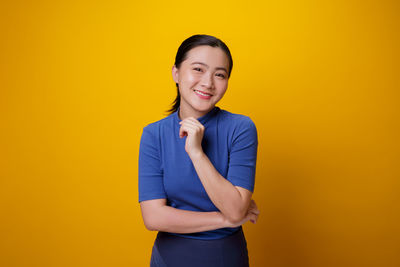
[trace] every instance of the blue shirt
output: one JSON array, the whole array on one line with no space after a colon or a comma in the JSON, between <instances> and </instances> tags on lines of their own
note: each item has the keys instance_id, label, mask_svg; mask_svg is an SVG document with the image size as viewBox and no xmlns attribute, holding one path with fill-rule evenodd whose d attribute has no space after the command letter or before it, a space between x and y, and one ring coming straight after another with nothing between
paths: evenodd
<instances>
[{"instance_id":1,"label":"blue shirt","mask_svg":"<svg viewBox=\"0 0 400 267\"><path fill-rule=\"evenodd\" d=\"M139 202L154 199L167 199L167 205L178 209L203 212L214 211L219 211L209 198L196 172L193 164L185 149L186 137L179 138L180 120L178 114L179 110L156 122L150 124L143 128L140 144L139 159ZM254 191L258 139L255 125L249 117L243 115L231 113L215 106L209 113L197 119L205 128L202 143L202 149L218 172L235 186L240 186L252 192ZM209 231L186 234L172 233L180 236L199 239L217 239L229 235L238 230L240 226L236 228L223 228Z\"/></svg>"}]
</instances>

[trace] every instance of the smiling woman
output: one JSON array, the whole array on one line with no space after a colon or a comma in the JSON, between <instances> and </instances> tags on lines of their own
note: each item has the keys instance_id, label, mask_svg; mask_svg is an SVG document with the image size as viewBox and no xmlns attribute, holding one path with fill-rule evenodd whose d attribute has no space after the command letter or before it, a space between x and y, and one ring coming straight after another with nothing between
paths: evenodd
<instances>
[{"instance_id":1,"label":"smiling woman","mask_svg":"<svg viewBox=\"0 0 400 267\"><path fill-rule=\"evenodd\" d=\"M200 117L210 111L226 92L228 84L228 75L229 61L224 51L218 47L213 47L206 45L202 45L191 49L188 53L186 60L181 63L179 68L174 64L172 72L174 81L179 85L179 90L181 98L180 105L180 113L183 117L192 116Z\"/></svg>"},{"instance_id":2,"label":"smiling woman","mask_svg":"<svg viewBox=\"0 0 400 267\"><path fill-rule=\"evenodd\" d=\"M153 247L150 266L208 266L212 267L221 266L240 267L249 265L247 243L241 226L248 221L256 223L259 211L252 197L254 189L258 140L256 127L250 118L244 115L231 113L216 106L226 91L233 64L229 48L220 40L210 35L194 35L183 42L179 48L171 74L177 86L177 95L169 116L144 127L141 139L139 157L139 200L145 227L150 230L159 231Z\"/></svg>"}]
</instances>

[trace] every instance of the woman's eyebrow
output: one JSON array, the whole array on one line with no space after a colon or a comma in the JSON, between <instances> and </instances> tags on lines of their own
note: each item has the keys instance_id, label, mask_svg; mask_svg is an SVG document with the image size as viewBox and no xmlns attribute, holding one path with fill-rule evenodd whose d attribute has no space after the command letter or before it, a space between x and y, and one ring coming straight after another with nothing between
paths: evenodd
<instances>
[{"instance_id":1,"label":"woman's eyebrow","mask_svg":"<svg viewBox=\"0 0 400 267\"><path fill-rule=\"evenodd\" d=\"M192 62L191 65L198 64L202 65L208 68L210 67L206 64L202 62ZM227 68L221 67L217 67L216 70L223 70L227 73L229 72L225 69Z\"/></svg>"}]
</instances>

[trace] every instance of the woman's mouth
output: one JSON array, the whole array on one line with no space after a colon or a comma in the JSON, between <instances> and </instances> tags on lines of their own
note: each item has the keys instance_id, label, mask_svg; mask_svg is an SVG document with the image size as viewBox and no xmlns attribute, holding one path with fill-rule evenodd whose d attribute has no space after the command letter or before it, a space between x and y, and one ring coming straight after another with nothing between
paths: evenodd
<instances>
[{"instance_id":1,"label":"woman's mouth","mask_svg":"<svg viewBox=\"0 0 400 267\"><path fill-rule=\"evenodd\" d=\"M193 91L197 94L196 95L203 99L210 99L212 95L198 90L193 89L195 90Z\"/></svg>"}]
</instances>

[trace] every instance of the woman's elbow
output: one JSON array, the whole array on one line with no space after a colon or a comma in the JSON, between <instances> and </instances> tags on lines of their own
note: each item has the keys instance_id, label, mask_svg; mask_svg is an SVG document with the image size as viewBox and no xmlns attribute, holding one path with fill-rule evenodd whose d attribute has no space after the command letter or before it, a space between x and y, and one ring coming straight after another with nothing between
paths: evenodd
<instances>
[{"instance_id":1,"label":"woman's elbow","mask_svg":"<svg viewBox=\"0 0 400 267\"><path fill-rule=\"evenodd\" d=\"M147 229L151 231L160 231L160 218L159 214L161 213L161 209L165 204L165 199L156 199L154 200L150 200L141 202L141 209L143 221L146 228Z\"/></svg>"},{"instance_id":2,"label":"woman's elbow","mask_svg":"<svg viewBox=\"0 0 400 267\"><path fill-rule=\"evenodd\" d=\"M234 212L233 212L227 216L228 220L232 223L236 224L241 222L246 216L246 212L244 212L239 210Z\"/></svg>"},{"instance_id":3,"label":"woman's elbow","mask_svg":"<svg viewBox=\"0 0 400 267\"><path fill-rule=\"evenodd\" d=\"M147 230L152 231L158 231L158 229L152 225L150 224L146 224L145 222L145 226Z\"/></svg>"},{"instance_id":4,"label":"woman's elbow","mask_svg":"<svg viewBox=\"0 0 400 267\"><path fill-rule=\"evenodd\" d=\"M159 231L159 228L154 218L149 218L143 217L143 221L145 226L147 230L152 231Z\"/></svg>"},{"instance_id":5,"label":"woman's elbow","mask_svg":"<svg viewBox=\"0 0 400 267\"><path fill-rule=\"evenodd\" d=\"M161 216L160 217L160 212L153 212L155 213L148 214L145 216L143 216L143 221L145 226L147 230L152 231L168 231L165 217Z\"/></svg>"}]
</instances>

